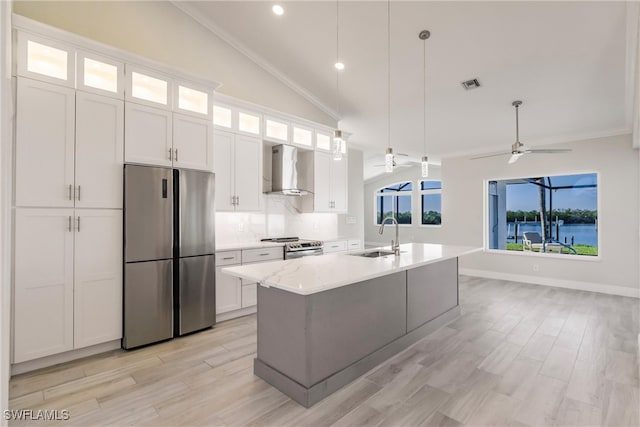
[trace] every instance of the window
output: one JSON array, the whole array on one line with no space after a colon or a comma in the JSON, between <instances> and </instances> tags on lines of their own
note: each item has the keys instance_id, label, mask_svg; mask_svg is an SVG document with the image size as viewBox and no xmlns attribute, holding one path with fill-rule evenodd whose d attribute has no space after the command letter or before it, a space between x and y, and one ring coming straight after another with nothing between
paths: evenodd
<instances>
[{"instance_id":1,"label":"window","mask_svg":"<svg viewBox=\"0 0 640 427\"><path fill-rule=\"evenodd\" d=\"M331 151L331 136L328 135L324 133L316 132L316 148L319 149L327 151Z\"/></svg>"},{"instance_id":2,"label":"window","mask_svg":"<svg viewBox=\"0 0 640 427\"><path fill-rule=\"evenodd\" d=\"M375 218L376 224L381 224L383 219L392 215L397 220L399 224L412 224L412 194L413 186L412 182L402 182L383 187L377 190L375 194L376 204L375 202L376 209Z\"/></svg>"},{"instance_id":3,"label":"window","mask_svg":"<svg viewBox=\"0 0 640 427\"><path fill-rule=\"evenodd\" d=\"M421 209L421 225L441 225L442 207L442 188L441 181L427 180L420 181Z\"/></svg>"},{"instance_id":4,"label":"window","mask_svg":"<svg viewBox=\"0 0 640 427\"><path fill-rule=\"evenodd\" d=\"M83 61L83 68L82 73L84 86L98 89L114 93L118 93L118 83L119 71L117 65L110 64L90 58L84 56Z\"/></svg>"},{"instance_id":5,"label":"window","mask_svg":"<svg viewBox=\"0 0 640 427\"><path fill-rule=\"evenodd\" d=\"M490 181L488 187L488 248L502 250L594 256L598 254L598 213L597 209L598 189L597 173L537 177L494 181Z\"/></svg>"},{"instance_id":6,"label":"window","mask_svg":"<svg viewBox=\"0 0 640 427\"><path fill-rule=\"evenodd\" d=\"M238 127L240 131L258 135L260 134L260 123L261 119L260 116L243 112L239 112L239 116Z\"/></svg>"}]
</instances>

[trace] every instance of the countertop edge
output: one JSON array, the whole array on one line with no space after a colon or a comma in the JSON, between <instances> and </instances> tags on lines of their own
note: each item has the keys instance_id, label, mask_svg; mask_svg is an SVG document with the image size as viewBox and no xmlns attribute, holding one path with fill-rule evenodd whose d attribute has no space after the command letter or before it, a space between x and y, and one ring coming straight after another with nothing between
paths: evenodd
<instances>
[{"instance_id":1,"label":"countertop edge","mask_svg":"<svg viewBox=\"0 0 640 427\"><path fill-rule=\"evenodd\" d=\"M267 279L246 274L239 270L242 266L231 267L223 268L222 271L228 274L245 279L249 281L258 282L259 286L271 287L300 295L310 295L321 292L376 278L396 273L431 264L449 259L456 258L473 253L482 251L482 248L455 246L467 249L458 253L429 259L422 261L415 262L409 265L405 265L397 267L391 267L384 271L378 271L358 276L357 280L337 280L326 286L317 287L310 289L301 289L290 286ZM345 252L324 255L324 256L341 257L352 257L354 254L368 252L376 249L369 249L365 250L357 250ZM283 262L281 261L270 261L273 262ZM388 248L388 246L380 248Z\"/></svg>"}]
</instances>

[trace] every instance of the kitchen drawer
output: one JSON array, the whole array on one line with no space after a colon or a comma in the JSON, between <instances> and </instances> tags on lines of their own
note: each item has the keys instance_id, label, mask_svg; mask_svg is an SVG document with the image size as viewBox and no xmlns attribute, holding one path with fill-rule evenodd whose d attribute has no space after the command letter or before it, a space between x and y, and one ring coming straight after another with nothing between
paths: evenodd
<instances>
[{"instance_id":1,"label":"kitchen drawer","mask_svg":"<svg viewBox=\"0 0 640 427\"><path fill-rule=\"evenodd\" d=\"M326 253L345 251L347 250L347 240L341 240L339 241L335 241L325 242L323 248L323 252Z\"/></svg>"},{"instance_id":2,"label":"kitchen drawer","mask_svg":"<svg viewBox=\"0 0 640 427\"><path fill-rule=\"evenodd\" d=\"M229 251L217 252L215 255L215 262L216 266L220 266L237 264L241 264L241 251Z\"/></svg>"},{"instance_id":3,"label":"kitchen drawer","mask_svg":"<svg viewBox=\"0 0 640 427\"><path fill-rule=\"evenodd\" d=\"M257 262L276 260L282 260L284 257L284 251L283 247L268 247L270 248L252 249L248 249L242 250L242 264Z\"/></svg>"},{"instance_id":4,"label":"kitchen drawer","mask_svg":"<svg viewBox=\"0 0 640 427\"><path fill-rule=\"evenodd\" d=\"M361 249L361 240L357 239L351 239L349 240L348 241L348 249L351 250Z\"/></svg>"},{"instance_id":5,"label":"kitchen drawer","mask_svg":"<svg viewBox=\"0 0 640 427\"><path fill-rule=\"evenodd\" d=\"M245 285L243 280L242 293L242 308L253 306L257 305L257 283L253 282L255 283Z\"/></svg>"}]
</instances>

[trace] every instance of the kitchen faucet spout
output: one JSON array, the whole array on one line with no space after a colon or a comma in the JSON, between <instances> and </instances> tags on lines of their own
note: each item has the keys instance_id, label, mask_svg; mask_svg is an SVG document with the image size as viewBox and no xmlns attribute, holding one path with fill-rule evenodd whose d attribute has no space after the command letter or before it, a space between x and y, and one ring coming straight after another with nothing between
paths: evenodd
<instances>
[{"instance_id":1,"label":"kitchen faucet spout","mask_svg":"<svg viewBox=\"0 0 640 427\"><path fill-rule=\"evenodd\" d=\"M395 224L395 242L393 239L391 243L391 248L393 251L395 256L400 256L399 237L399 225L397 220L391 216L385 218L384 218L379 229L379 234L382 235L384 231L384 226L388 220Z\"/></svg>"}]
</instances>

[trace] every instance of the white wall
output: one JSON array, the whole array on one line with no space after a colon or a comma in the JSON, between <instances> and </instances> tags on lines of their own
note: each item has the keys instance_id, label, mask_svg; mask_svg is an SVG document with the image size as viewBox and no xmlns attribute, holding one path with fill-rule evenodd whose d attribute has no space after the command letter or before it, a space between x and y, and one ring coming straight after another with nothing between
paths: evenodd
<instances>
[{"instance_id":1,"label":"white wall","mask_svg":"<svg viewBox=\"0 0 640 427\"><path fill-rule=\"evenodd\" d=\"M223 83L219 92L334 127L335 121L294 91L168 2L163 1L18 1L14 3L14 12L49 25L155 60L205 78Z\"/></svg>"},{"instance_id":2,"label":"white wall","mask_svg":"<svg viewBox=\"0 0 640 427\"><path fill-rule=\"evenodd\" d=\"M348 213L344 214L338 215L338 222L337 237L357 238L363 241L364 237L365 216L364 213L364 195L363 190L364 186L363 177L363 152L359 150L349 149L348 166Z\"/></svg>"},{"instance_id":3,"label":"white wall","mask_svg":"<svg viewBox=\"0 0 640 427\"><path fill-rule=\"evenodd\" d=\"M570 153L559 155L531 155L523 158L514 165L508 165L506 159L501 157L470 161L466 158L444 159L442 166L443 190L443 225L440 240L444 243L483 246L483 233L485 229L484 184L485 180L518 177L545 176L569 173L594 171L599 173L599 212L600 258L596 260L585 257L550 257L546 255L479 253L463 257L460 262L460 267L476 274L537 283L596 290L627 295L639 295L639 225L638 221L639 203L639 154L632 148L630 135L575 142L566 145L574 150Z\"/></svg>"},{"instance_id":4,"label":"white wall","mask_svg":"<svg viewBox=\"0 0 640 427\"><path fill-rule=\"evenodd\" d=\"M296 236L307 239L330 240L340 237L345 238L356 238L363 239L362 202L363 204L362 185L363 156L361 151L350 149L348 159L349 180L348 184L349 214L315 213L299 213L298 197L269 194L263 196L263 210L259 212L221 212L216 214L216 244L220 246L225 244L248 243L253 243L265 237L290 236ZM347 224L347 217L355 218L355 224Z\"/></svg>"},{"instance_id":5,"label":"white wall","mask_svg":"<svg viewBox=\"0 0 640 427\"><path fill-rule=\"evenodd\" d=\"M442 243L442 227L430 225L426 226L419 224L421 216L421 210L419 192L417 188L419 181L423 179L421 175L421 170L419 166L409 168L397 168L393 173L385 174L367 181L364 186L364 221L365 241L371 245L383 243L388 245L394 236L392 228L385 228L385 234L381 236L378 232L379 226L375 224L375 215L374 192L378 189L393 183L411 180L414 184L414 193L412 211L413 225L401 225L399 239L401 243L415 242L432 243ZM430 165L428 179L441 180L441 170L439 166ZM443 181L443 204L448 196L444 188L446 184ZM442 222L445 223L448 219L443 211Z\"/></svg>"},{"instance_id":6,"label":"white wall","mask_svg":"<svg viewBox=\"0 0 640 427\"><path fill-rule=\"evenodd\" d=\"M11 182L12 112L11 71L11 1L2 1L0 5L0 192L1 196L0 201L0 344L0 411L8 408L8 390L10 362L10 305L11 287L10 264L11 241L10 237L11 217ZM0 421L0 425L6 425L7 421L2 417Z\"/></svg>"}]
</instances>

